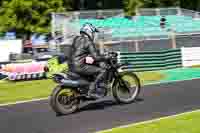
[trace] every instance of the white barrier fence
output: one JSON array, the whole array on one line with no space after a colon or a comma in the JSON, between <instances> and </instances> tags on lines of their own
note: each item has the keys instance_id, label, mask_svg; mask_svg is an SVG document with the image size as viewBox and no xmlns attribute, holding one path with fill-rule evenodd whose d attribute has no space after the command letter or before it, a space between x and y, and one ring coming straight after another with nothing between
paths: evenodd
<instances>
[{"instance_id":1,"label":"white barrier fence","mask_svg":"<svg viewBox=\"0 0 200 133\"><path fill-rule=\"evenodd\" d=\"M22 40L0 40L0 62L8 62L9 60L10 53L12 53L21 54L22 52L23 47Z\"/></svg>"},{"instance_id":2,"label":"white barrier fence","mask_svg":"<svg viewBox=\"0 0 200 133\"><path fill-rule=\"evenodd\" d=\"M200 47L183 47L181 48L182 58L182 65L183 67L187 67L196 65L200 65Z\"/></svg>"}]
</instances>

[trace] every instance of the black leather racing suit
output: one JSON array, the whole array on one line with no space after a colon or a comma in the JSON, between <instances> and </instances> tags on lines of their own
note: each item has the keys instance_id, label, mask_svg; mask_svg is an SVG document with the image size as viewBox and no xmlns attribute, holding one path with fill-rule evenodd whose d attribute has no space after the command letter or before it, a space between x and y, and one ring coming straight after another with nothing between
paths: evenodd
<instances>
[{"instance_id":1,"label":"black leather racing suit","mask_svg":"<svg viewBox=\"0 0 200 133\"><path fill-rule=\"evenodd\" d=\"M90 40L87 36L82 34L82 35L75 38L72 45L71 56L71 57L69 60L69 65L70 71L77 73L83 76L88 76L97 75L97 76L94 82L90 84L90 89L95 89L95 87L96 83L102 80L103 80L104 75L106 70L104 69L106 68L102 68L95 65L86 64L85 62L85 58L88 56L90 56L94 58L95 62L100 62L106 60L106 58L105 57L100 55L95 46L95 45L92 40Z\"/></svg>"}]
</instances>

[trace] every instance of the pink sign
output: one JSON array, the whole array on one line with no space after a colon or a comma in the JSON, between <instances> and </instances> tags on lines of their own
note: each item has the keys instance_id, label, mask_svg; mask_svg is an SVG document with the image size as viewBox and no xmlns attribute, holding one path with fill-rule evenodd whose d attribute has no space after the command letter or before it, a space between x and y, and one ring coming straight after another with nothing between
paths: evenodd
<instances>
[{"instance_id":1,"label":"pink sign","mask_svg":"<svg viewBox=\"0 0 200 133\"><path fill-rule=\"evenodd\" d=\"M46 65L39 63L35 62L33 63L27 63L13 64L9 64L2 66L2 69L0 71L11 73L20 73L24 74L37 73L44 72L44 66Z\"/></svg>"}]
</instances>

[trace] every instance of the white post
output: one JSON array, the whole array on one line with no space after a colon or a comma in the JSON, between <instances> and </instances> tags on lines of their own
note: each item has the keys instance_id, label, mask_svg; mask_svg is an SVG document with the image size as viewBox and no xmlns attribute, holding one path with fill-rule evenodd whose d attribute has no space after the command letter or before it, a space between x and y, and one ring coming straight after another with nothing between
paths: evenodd
<instances>
[{"instance_id":1,"label":"white post","mask_svg":"<svg viewBox=\"0 0 200 133\"><path fill-rule=\"evenodd\" d=\"M160 9L158 8L154 9L156 10L156 15L158 16L162 15L160 13Z\"/></svg>"},{"instance_id":2,"label":"white post","mask_svg":"<svg viewBox=\"0 0 200 133\"><path fill-rule=\"evenodd\" d=\"M195 12L195 19L199 19L199 12Z\"/></svg>"},{"instance_id":3,"label":"white post","mask_svg":"<svg viewBox=\"0 0 200 133\"><path fill-rule=\"evenodd\" d=\"M138 9L137 7L135 11L136 15L136 16L140 16L140 14L138 10Z\"/></svg>"},{"instance_id":4,"label":"white post","mask_svg":"<svg viewBox=\"0 0 200 133\"><path fill-rule=\"evenodd\" d=\"M103 10L97 10L97 17L100 18L104 17L102 11Z\"/></svg>"},{"instance_id":5,"label":"white post","mask_svg":"<svg viewBox=\"0 0 200 133\"><path fill-rule=\"evenodd\" d=\"M78 21L79 19L79 17L80 13L78 12L74 12L73 16L74 15L75 16L75 20Z\"/></svg>"},{"instance_id":6,"label":"white post","mask_svg":"<svg viewBox=\"0 0 200 133\"><path fill-rule=\"evenodd\" d=\"M177 9L177 15L181 16L182 14L181 8L179 7L175 8Z\"/></svg>"},{"instance_id":7,"label":"white post","mask_svg":"<svg viewBox=\"0 0 200 133\"><path fill-rule=\"evenodd\" d=\"M67 22L68 23L66 18L64 18L64 23L62 29L63 27L62 31L63 29L63 33L64 43L67 39L67 24L68 26Z\"/></svg>"},{"instance_id":8,"label":"white post","mask_svg":"<svg viewBox=\"0 0 200 133\"><path fill-rule=\"evenodd\" d=\"M135 40L135 46L136 52L139 52L139 45L138 40Z\"/></svg>"},{"instance_id":9,"label":"white post","mask_svg":"<svg viewBox=\"0 0 200 133\"><path fill-rule=\"evenodd\" d=\"M55 13L53 11L51 14L52 21L51 19L51 31L52 37L55 37Z\"/></svg>"},{"instance_id":10,"label":"white post","mask_svg":"<svg viewBox=\"0 0 200 133\"><path fill-rule=\"evenodd\" d=\"M103 41L100 41L100 53L103 54L104 52L104 45Z\"/></svg>"},{"instance_id":11,"label":"white post","mask_svg":"<svg viewBox=\"0 0 200 133\"><path fill-rule=\"evenodd\" d=\"M176 47L176 35L174 30L173 27L171 32L172 44L172 48L175 49Z\"/></svg>"}]
</instances>

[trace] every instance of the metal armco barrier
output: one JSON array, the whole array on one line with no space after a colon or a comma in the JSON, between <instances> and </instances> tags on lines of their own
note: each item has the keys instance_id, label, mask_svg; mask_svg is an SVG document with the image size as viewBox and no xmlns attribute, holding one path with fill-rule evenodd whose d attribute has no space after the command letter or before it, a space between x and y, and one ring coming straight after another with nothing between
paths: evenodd
<instances>
[{"instance_id":1,"label":"metal armco barrier","mask_svg":"<svg viewBox=\"0 0 200 133\"><path fill-rule=\"evenodd\" d=\"M171 49L169 50L160 51L142 52L119 52L118 55L119 53L118 61L122 63L126 63L129 64L122 68L123 69L130 69L134 71L148 71L157 70L168 69L173 68L182 67L181 49Z\"/></svg>"},{"instance_id":2,"label":"metal armco barrier","mask_svg":"<svg viewBox=\"0 0 200 133\"><path fill-rule=\"evenodd\" d=\"M8 75L8 79L11 80L28 80L41 79L46 77L46 75L43 71L43 73L39 73L25 74L12 74Z\"/></svg>"}]
</instances>

